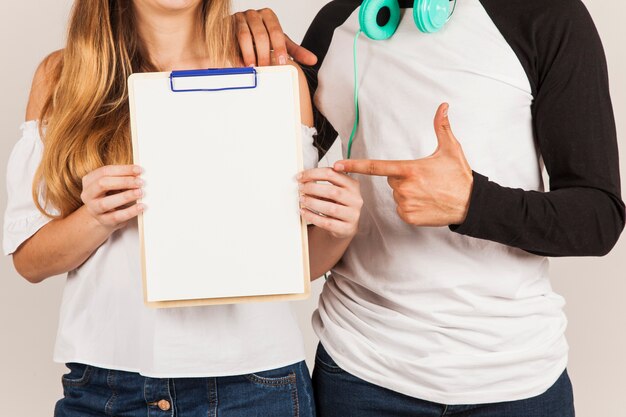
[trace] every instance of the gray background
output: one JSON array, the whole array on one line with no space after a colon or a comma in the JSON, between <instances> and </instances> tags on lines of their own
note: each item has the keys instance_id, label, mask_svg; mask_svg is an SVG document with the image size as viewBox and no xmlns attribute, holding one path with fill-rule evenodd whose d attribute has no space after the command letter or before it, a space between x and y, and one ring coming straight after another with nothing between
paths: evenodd
<instances>
[{"instance_id":1,"label":"gray background","mask_svg":"<svg viewBox=\"0 0 626 417\"><path fill-rule=\"evenodd\" d=\"M626 417L622 399L626 391L626 335L626 304L624 300L626 292L626 245L623 238L610 255L601 259L560 259L552 261L552 275L555 289L567 298L568 304L566 308L570 322L568 336L571 347L570 371L574 384L578 416L586 417ZM0 258L0 392L1 416L32 417L51 416L54 403L61 395L60 377L66 368L51 361L63 283L63 278L53 278L35 287L20 278L13 270L10 258ZM0 1L0 42L2 61L0 65L0 180L4 184L6 161L19 134L18 127L23 120L31 79L37 65L46 54L62 47L71 0L31 0L9 1ZM595 20L603 39L608 58L622 154L626 154L626 141L623 136L626 131L626 48L622 45L626 34L623 21L626 11L625 3L602 0L584 0ZM279 14L286 32L296 40L300 40L314 15L326 0L237 0L236 9L271 7ZM309 325L310 315L317 302L321 281L314 284L314 295L310 300L294 304L305 335L309 364L312 359L316 339ZM5 210L6 190L0 187L0 209ZM625 167L622 155L622 172Z\"/></svg>"}]
</instances>

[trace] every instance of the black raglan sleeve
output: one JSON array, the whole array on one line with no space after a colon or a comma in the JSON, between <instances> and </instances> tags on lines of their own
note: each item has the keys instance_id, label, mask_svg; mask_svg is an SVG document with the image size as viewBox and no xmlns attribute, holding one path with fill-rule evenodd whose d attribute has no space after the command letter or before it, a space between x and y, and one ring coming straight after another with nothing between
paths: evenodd
<instances>
[{"instance_id":1,"label":"black raglan sleeve","mask_svg":"<svg viewBox=\"0 0 626 417\"><path fill-rule=\"evenodd\" d=\"M312 102L315 103L315 96L318 86L318 73L323 64L325 58L332 42L335 29L343 24L360 4L361 0L333 0L323 7L315 18L304 37L302 46L314 53L318 59L317 64L311 67L304 68L312 98ZM316 137L315 144L320 154L320 159L325 155L338 137L337 132L323 114L314 106L314 118L315 126L318 132Z\"/></svg>"},{"instance_id":2,"label":"black raglan sleeve","mask_svg":"<svg viewBox=\"0 0 626 417\"><path fill-rule=\"evenodd\" d=\"M533 85L534 100L532 109L535 137L550 179L550 192L538 192L502 187L479 173L474 173L474 184L467 219L462 225L451 226L451 230L464 235L493 241L544 256L599 256L607 254L616 243L624 227L625 215L620 189L619 162L615 122L610 96L606 61L599 35L587 10L579 0L513 0L504 4L496 0L482 1L486 9L520 59Z\"/></svg>"}]
</instances>

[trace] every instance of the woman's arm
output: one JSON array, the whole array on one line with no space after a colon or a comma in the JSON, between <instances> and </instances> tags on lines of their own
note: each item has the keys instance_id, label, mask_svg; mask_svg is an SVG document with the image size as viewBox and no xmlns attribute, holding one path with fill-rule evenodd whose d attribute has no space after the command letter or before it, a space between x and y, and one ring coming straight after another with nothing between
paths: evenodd
<instances>
[{"instance_id":1,"label":"woman's arm","mask_svg":"<svg viewBox=\"0 0 626 417\"><path fill-rule=\"evenodd\" d=\"M137 200L141 192L138 176L141 171L137 166L107 166L94 171L83 178L83 192L81 196L85 205L67 217L51 221L21 245L13 254L13 260L16 270L31 283L38 283L52 276L67 272L76 268L86 261L97 248L116 230L124 226L126 222L139 214L144 208L140 205L124 206ZM60 58L60 51L45 59L39 67L35 75L26 114L26 120L38 119L51 85L50 74Z\"/></svg>"},{"instance_id":2,"label":"woman's arm","mask_svg":"<svg viewBox=\"0 0 626 417\"><path fill-rule=\"evenodd\" d=\"M87 260L96 249L110 237L111 231L100 224L91 216L83 206L72 214L63 219L53 220L20 246L13 254L13 262L18 273L31 283L38 283L52 276L65 273L78 267Z\"/></svg>"},{"instance_id":3,"label":"woman's arm","mask_svg":"<svg viewBox=\"0 0 626 417\"><path fill-rule=\"evenodd\" d=\"M344 174L339 173L330 168L317 168L304 171L298 178L300 185L302 216L309 225L309 242L311 277L318 278L331 269L340 260L357 231L361 208L363 203L360 193L359 182ZM302 123L308 126L313 125L313 112L308 85L305 75L297 64L289 62L298 69L299 74L301 114Z\"/></svg>"},{"instance_id":4,"label":"woman's arm","mask_svg":"<svg viewBox=\"0 0 626 417\"><path fill-rule=\"evenodd\" d=\"M310 274L312 281L322 276L332 269L341 259L353 238L351 237L342 239L333 237L330 233L319 227L309 227L309 234Z\"/></svg>"},{"instance_id":5,"label":"woman's arm","mask_svg":"<svg viewBox=\"0 0 626 417\"><path fill-rule=\"evenodd\" d=\"M309 226L309 240L311 277L318 278L335 266L345 252L358 230L361 209L363 202L358 181L344 174L337 172L331 168L318 168L303 172L299 178L301 195L302 215L305 220L313 226Z\"/></svg>"},{"instance_id":6,"label":"woman's arm","mask_svg":"<svg viewBox=\"0 0 626 417\"><path fill-rule=\"evenodd\" d=\"M38 283L52 276L64 273L75 269L85 262L98 247L107 240L113 232L124 227L128 221L140 214L144 208L141 204L133 204L141 195L141 180L137 177L141 171L137 166L106 166L95 170L83 178L83 191L81 198L85 204L69 216L51 221L20 246L13 254L13 260L16 270L31 283Z\"/></svg>"}]
</instances>

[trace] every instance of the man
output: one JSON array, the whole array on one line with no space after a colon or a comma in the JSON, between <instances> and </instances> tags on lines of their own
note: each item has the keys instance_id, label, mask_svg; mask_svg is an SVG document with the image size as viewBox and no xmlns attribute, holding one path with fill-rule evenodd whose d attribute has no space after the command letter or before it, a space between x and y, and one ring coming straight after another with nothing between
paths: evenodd
<instances>
[{"instance_id":1,"label":"man","mask_svg":"<svg viewBox=\"0 0 626 417\"><path fill-rule=\"evenodd\" d=\"M360 120L350 159L335 163L335 170L359 174L364 202L359 232L325 286L313 323L320 340L313 379L320 416L383 416L568 417L574 415L572 391L566 370L568 354L562 298L551 290L547 256L604 256L615 245L624 226L624 204L621 199L616 133L603 48L591 18L580 0L460 0L450 22L438 33L426 34L417 30L411 10L414 2L400 0L400 23L394 35L382 41L361 36L356 43L360 97ZM238 14L240 39L246 64L268 60L270 45L282 63L287 49L304 64L314 64L308 73L317 113L318 145L324 153L339 135L346 151L356 115L353 96L353 41L360 29L358 0L334 0L321 9L302 43L317 59L285 38L274 14L267 10ZM541 174L544 163L550 178L549 191L545 191ZM431 120L434 109L443 101L436 113L434 133ZM382 28L389 16L375 17Z\"/></svg>"}]
</instances>

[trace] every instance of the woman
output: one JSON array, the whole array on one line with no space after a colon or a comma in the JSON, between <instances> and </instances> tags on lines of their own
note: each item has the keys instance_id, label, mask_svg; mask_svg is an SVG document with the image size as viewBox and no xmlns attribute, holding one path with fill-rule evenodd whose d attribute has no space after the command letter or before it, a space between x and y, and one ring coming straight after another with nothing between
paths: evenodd
<instances>
[{"instance_id":1,"label":"woman","mask_svg":"<svg viewBox=\"0 0 626 417\"><path fill-rule=\"evenodd\" d=\"M5 219L4 253L12 254L16 270L33 284L60 273L68 273L54 358L69 365L70 372L63 377L64 398L57 403L55 416L148 415L207 416L314 416L315 410L299 331L288 305L278 303L154 310L143 307L139 264L136 216L145 209L135 201L142 195L141 167L132 165L126 80L134 72L241 65L240 58L229 16L229 0L76 0L73 9L66 48L49 56L36 72L22 137L13 150L8 169L9 202ZM337 262L357 229L361 203L357 181L328 169L307 170L304 178L329 181L303 199L303 218L310 224L311 276L319 276ZM302 124L312 125L311 105L305 81L301 83ZM314 156L312 129L303 126L308 154ZM308 166L314 165L317 157L309 158Z\"/></svg>"}]
</instances>

